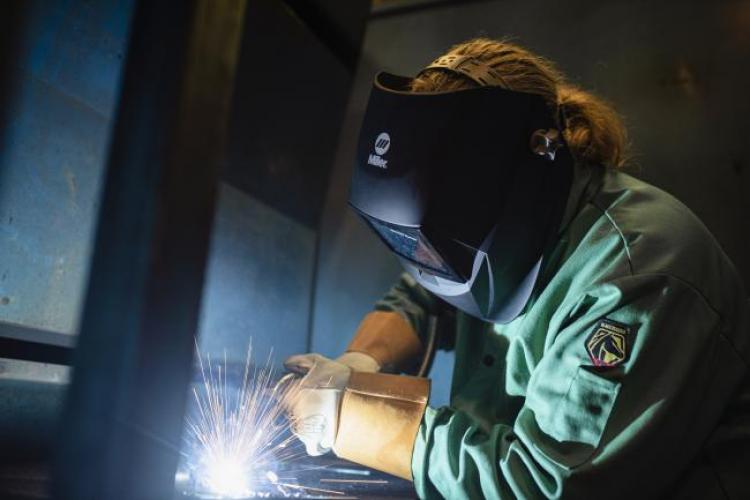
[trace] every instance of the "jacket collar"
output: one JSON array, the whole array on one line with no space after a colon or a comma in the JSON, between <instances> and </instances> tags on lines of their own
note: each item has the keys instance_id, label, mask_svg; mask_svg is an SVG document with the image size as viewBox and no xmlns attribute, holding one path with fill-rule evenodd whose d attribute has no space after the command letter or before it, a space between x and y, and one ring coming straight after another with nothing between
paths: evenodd
<instances>
[{"instance_id":1,"label":"jacket collar","mask_svg":"<svg viewBox=\"0 0 750 500\"><path fill-rule=\"evenodd\" d=\"M601 188L606 167L586 165L576 163L574 166L574 173L570 191L559 230L557 235L563 235L569 225L587 203L594 198Z\"/></svg>"}]
</instances>

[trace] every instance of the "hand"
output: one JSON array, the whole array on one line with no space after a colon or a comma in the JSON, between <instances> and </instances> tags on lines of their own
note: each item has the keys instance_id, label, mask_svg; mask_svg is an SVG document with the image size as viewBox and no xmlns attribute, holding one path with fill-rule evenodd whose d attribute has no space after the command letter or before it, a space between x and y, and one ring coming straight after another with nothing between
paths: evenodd
<instances>
[{"instance_id":1,"label":"hand","mask_svg":"<svg viewBox=\"0 0 750 500\"><path fill-rule=\"evenodd\" d=\"M335 439L338 423L339 407L342 393L348 382L351 371L378 372L380 367L377 361L367 354L356 352L347 352L334 361L318 354L308 354L291 356L283 363L289 371L305 376L300 383L299 389L289 405L293 433L305 444L307 453L312 456L321 455L330 451Z\"/></svg>"},{"instance_id":2,"label":"hand","mask_svg":"<svg viewBox=\"0 0 750 500\"><path fill-rule=\"evenodd\" d=\"M315 456L321 455L330 451L335 439L338 422L339 407L342 393L348 382L351 371L351 367L316 354L291 356L284 363L286 368L293 372L306 375L301 381L298 390L289 403L289 409L293 432L304 444L308 455Z\"/></svg>"},{"instance_id":3,"label":"hand","mask_svg":"<svg viewBox=\"0 0 750 500\"><path fill-rule=\"evenodd\" d=\"M345 352L334 361L345 365L354 371L363 372L376 373L382 369L378 362L370 355L360 352ZM303 375L307 374L312 367L319 362L331 362L332 360L318 354L311 353L311 354L294 355L285 360L284 365L289 371Z\"/></svg>"}]
</instances>

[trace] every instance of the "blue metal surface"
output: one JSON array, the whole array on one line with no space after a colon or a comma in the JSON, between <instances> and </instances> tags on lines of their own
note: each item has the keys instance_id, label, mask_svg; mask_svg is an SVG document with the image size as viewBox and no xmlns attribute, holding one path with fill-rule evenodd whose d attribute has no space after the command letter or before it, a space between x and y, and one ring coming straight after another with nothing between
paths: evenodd
<instances>
[{"instance_id":1,"label":"blue metal surface","mask_svg":"<svg viewBox=\"0 0 750 500\"><path fill-rule=\"evenodd\" d=\"M261 361L273 350L275 360L280 363L286 356L305 351L306 345L314 260L315 232L307 227L233 187L222 183L213 231L206 284L204 290L200 328L200 345L202 351L216 357L223 356L225 350L230 361L243 361L251 336L256 360Z\"/></svg>"},{"instance_id":2,"label":"blue metal surface","mask_svg":"<svg viewBox=\"0 0 750 500\"><path fill-rule=\"evenodd\" d=\"M90 244L98 199L108 125L105 118L44 83L32 78L26 78L26 85L16 101L0 155L0 253L3 257L0 267L0 320L67 333L75 333L90 249Z\"/></svg>"},{"instance_id":3,"label":"blue metal surface","mask_svg":"<svg viewBox=\"0 0 750 500\"><path fill-rule=\"evenodd\" d=\"M315 231L351 76L308 28L279 2L255 2L247 19L252 25L244 39L232 127L223 177L244 192L226 188L219 207L202 327L207 350L233 352L253 336L259 353L268 351L282 333L285 343L276 346L277 357L305 349L308 327ZM0 137L0 256L0 320L55 332L77 333L84 284L86 279L106 148L134 0L64 0L56 2L24 1L24 21L18 48L11 65L16 91L9 103L5 132ZM258 78L257 67L273 68L276 75L294 73L296 77ZM272 43L277 50L258 53L257 46ZM286 61L296 58L299 62L293 68ZM328 77L318 78L322 70Z\"/></svg>"},{"instance_id":4,"label":"blue metal surface","mask_svg":"<svg viewBox=\"0 0 750 500\"><path fill-rule=\"evenodd\" d=\"M35 0L25 2L28 22L22 50L17 61L18 66L33 77L106 117L111 115L117 92L126 39L135 0L109 0L105 1L65 0L53 2Z\"/></svg>"},{"instance_id":5,"label":"blue metal surface","mask_svg":"<svg viewBox=\"0 0 750 500\"><path fill-rule=\"evenodd\" d=\"M223 179L287 216L315 230L318 226L352 77L343 64L319 40L317 36L280 1L255 1L248 6L247 27L241 54L227 156ZM366 2L349 0L357 8Z\"/></svg>"},{"instance_id":6,"label":"blue metal surface","mask_svg":"<svg viewBox=\"0 0 750 500\"><path fill-rule=\"evenodd\" d=\"M22 2L24 26L18 28L18 50L8 64L14 91L9 97L0 139L0 256L0 320L65 333L75 333L88 262L111 114L121 69L121 59L133 4L132 0L93 2L83 0L47 1Z\"/></svg>"}]
</instances>

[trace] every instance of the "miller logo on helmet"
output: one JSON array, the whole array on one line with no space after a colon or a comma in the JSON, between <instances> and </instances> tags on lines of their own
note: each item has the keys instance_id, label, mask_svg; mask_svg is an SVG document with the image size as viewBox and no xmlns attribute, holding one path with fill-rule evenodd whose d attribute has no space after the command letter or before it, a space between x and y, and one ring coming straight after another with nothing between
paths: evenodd
<instances>
[{"instance_id":1,"label":"miller logo on helmet","mask_svg":"<svg viewBox=\"0 0 750 500\"><path fill-rule=\"evenodd\" d=\"M378 155L385 155L390 147L390 142L391 142L389 134L385 132L379 134L375 142L375 150Z\"/></svg>"},{"instance_id":2,"label":"miller logo on helmet","mask_svg":"<svg viewBox=\"0 0 750 500\"><path fill-rule=\"evenodd\" d=\"M391 144L391 140L389 134L385 132L381 132L375 140L374 146L375 154L370 154L368 158L368 164L384 169L387 169L387 161L382 158L388 151Z\"/></svg>"}]
</instances>

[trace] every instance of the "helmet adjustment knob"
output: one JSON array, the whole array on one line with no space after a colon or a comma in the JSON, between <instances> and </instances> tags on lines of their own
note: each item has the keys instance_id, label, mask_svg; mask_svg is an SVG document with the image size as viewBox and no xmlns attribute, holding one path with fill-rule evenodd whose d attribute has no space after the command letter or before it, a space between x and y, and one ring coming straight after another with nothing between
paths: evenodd
<instances>
[{"instance_id":1,"label":"helmet adjustment knob","mask_svg":"<svg viewBox=\"0 0 750 500\"><path fill-rule=\"evenodd\" d=\"M557 150L562 146L562 142L560 139L560 132L556 129L550 129L546 130L542 129L538 129L532 133L530 140L530 149L534 154L545 157L548 161L554 161Z\"/></svg>"}]
</instances>

